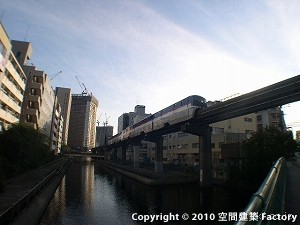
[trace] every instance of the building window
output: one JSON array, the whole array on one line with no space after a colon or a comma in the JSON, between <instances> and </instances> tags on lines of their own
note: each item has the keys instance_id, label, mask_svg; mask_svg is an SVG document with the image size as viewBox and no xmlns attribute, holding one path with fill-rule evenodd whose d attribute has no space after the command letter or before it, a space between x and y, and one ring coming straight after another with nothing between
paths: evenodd
<instances>
[{"instance_id":1,"label":"building window","mask_svg":"<svg viewBox=\"0 0 300 225\"><path fill-rule=\"evenodd\" d=\"M28 114L26 114L26 122L33 122L32 117L32 115Z\"/></svg>"},{"instance_id":2,"label":"building window","mask_svg":"<svg viewBox=\"0 0 300 225\"><path fill-rule=\"evenodd\" d=\"M179 134L178 132L178 137L183 137L188 136L188 133L186 133L180 132Z\"/></svg>"},{"instance_id":3,"label":"building window","mask_svg":"<svg viewBox=\"0 0 300 225\"><path fill-rule=\"evenodd\" d=\"M274 119L280 118L279 114L273 113L271 113L271 118Z\"/></svg>"},{"instance_id":4,"label":"building window","mask_svg":"<svg viewBox=\"0 0 300 225\"><path fill-rule=\"evenodd\" d=\"M33 101L29 101L28 104L28 108L34 108L34 102Z\"/></svg>"},{"instance_id":5,"label":"building window","mask_svg":"<svg viewBox=\"0 0 300 225\"><path fill-rule=\"evenodd\" d=\"M36 95L37 93L36 94L36 89L32 88L31 89L30 95L31 94L32 95Z\"/></svg>"},{"instance_id":6,"label":"building window","mask_svg":"<svg viewBox=\"0 0 300 225\"><path fill-rule=\"evenodd\" d=\"M199 148L199 143L192 143L192 148Z\"/></svg>"},{"instance_id":7,"label":"building window","mask_svg":"<svg viewBox=\"0 0 300 225\"><path fill-rule=\"evenodd\" d=\"M219 142L219 148L221 148L224 143L225 142Z\"/></svg>"},{"instance_id":8,"label":"building window","mask_svg":"<svg viewBox=\"0 0 300 225\"><path fill-rule=\"evenodd\" d=\"M20 58L21 54L21 52L17 52L16 54L16 58Z\"/></svg>"},{"instance_id":9,"label":"building window","mask_svg":"<svg viewBox=\"0 0 300 225\"><path fill-rule=\"evenodd\" d=\"M5 58L6 52L7 51L2 42L1 41L0 39L0 52L3 57L4 58Z\"/></svg>"},{"instance_id":10,"label":"building window","mask_svg":"<svg viewBox=\"0 0 300 225\"><path fill-rule=\"evenodd\" d=\"M215 143L211 143L211 148L215 148Z\"/></svg>"},{"instance_id":11,"label":"building window","mask_svg":"<svg viewBox=\"0 0 300 225\"><path fill-rule=\"evenodd\" d=\"M212 127L212 134L220 134L224 133L224 128L214 127Z\"/></svg>"},{"instance_id":12,"label":"building window","mask_svg":"<svg viewBox=\"0 0 300 225\"><path fill-rule=\"evenodd\" d=\"M252 118L246 117L244 118L245 122L253 122Z\"/></svg>"},{"instance_id":13,"label":"building window","mask_svg":"<svg viewBox=\"0 0 300 225\"><path fill-rule=\"evenodd\" d=\"M258 115L257 118L257 122L261 122L262 120L262 115Z\"/></svg>"},{"instance_id":14,"label":"building window","mask_svg":"<svg viewBox=\"0 0 300 225\"><path fill-rule=\"evenodd\" d=\"M188 144L182 144L181 146L180 144L180 149L187 149L188 148Z\"/></svg>"}]
</instances>

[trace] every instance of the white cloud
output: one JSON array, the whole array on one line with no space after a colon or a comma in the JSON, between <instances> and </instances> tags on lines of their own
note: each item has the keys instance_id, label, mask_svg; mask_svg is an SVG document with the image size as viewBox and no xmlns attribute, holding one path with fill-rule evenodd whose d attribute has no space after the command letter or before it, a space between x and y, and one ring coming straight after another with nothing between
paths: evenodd
<instances>
[{"instance_id":1,"label":"white cloud","mask_svg":"<svg viewBox=\"0 0 300 225\"><path fill-rule=\"evenodd\" d=\"M252 6L246 11L247 3L236 8L232 7L227 8L228 13L232 13L236 10L246 10L237 13L240 17L233 18L231 14L218 17L218 10L213 10L211 4L203 5L193 2L197 9L207 16L200 19L210 19L211 28L216 36L210 37L185 26L142 3L137 1L79 1L78 5L70 1L30 1L35 7L28 9L27 2L17 1L13 3L5 2L9 10L16 10L27 19L26 23L31 24L31 32L29 36L33 45L34 57L38 66L44 68L50 74L62 70L63 74L60 78L54 80L54 85L71 87L73 92L81 92L74 75L77 75L87 87L100 101L100 111L111 116L110 121L116 128L117 119L123 112L132 111L136 104L145 104L147 113L153 113L191 94L201 95L209 100L220 99L233 94L248 92L297 74L290 74L299 69L299 33L299 29L294 29L299 25L300 17L296 12L300 7L295 5L285 8L281 6L282 2L267 2L267 12L260 10L251 13ZM226 16L230 19L230 26L219 22Z\"/></svg>"}]
</instances>

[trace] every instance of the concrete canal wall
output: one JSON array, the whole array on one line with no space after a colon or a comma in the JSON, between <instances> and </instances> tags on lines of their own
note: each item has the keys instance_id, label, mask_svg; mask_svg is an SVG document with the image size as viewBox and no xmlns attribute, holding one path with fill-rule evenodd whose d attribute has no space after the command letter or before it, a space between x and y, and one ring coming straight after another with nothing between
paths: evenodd
<instances>
[{"instance_id":1,"label":"concrete canal wall","mask_svg":"<svg viewBox=\"0 0 300 225\"><path fill-rule=\"evenodd\" d=\"M200 180L198 176L192 176L188 174L180 172L176 172L170 173L165 172L157 173L151 170L143 168L137 168L135 169L130 167L102 160L96 161L101 165L106 167L121 174L129 177L135 180L145 184L148 185L162 185L177 184L192 183L196 183Z\"/></svg>"},{"instance_id":2,"label":"concrete canal wall","mask_svg":"<svg viewBox=\"0 0 300 225\"><path fill-rule=\"evenodd\" d=\"M17 224L36 225L38 223L63 177L72 161L68 159L61 159L58 161L54 162L50 165L45 166L44 168L40 168L16 179L9 182L6 188L8 190L0 195L0 224L10 224L19 225Z\"/></svg>"}]
</instances>

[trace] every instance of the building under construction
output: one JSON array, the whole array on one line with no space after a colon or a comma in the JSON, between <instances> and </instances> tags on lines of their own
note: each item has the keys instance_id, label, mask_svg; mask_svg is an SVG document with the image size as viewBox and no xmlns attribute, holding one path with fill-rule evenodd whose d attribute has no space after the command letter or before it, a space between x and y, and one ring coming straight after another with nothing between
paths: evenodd
<instances>
[{"instance_id":1,"label":"building under construction","mask_svg":"<svg viewBox=\"0 0 300 225\"><path fill-rule=\"evenodd\" d=\"M105 126L97 126L96 129L96 147L102 146L107 144L108 138L112 137L113 135L113 126L103 125Z\"/></svg>"},{"instance_id":2,"label":"building under construction","mask_svg":"<svg viewBox=\"0 0 300 225\"><path fill-rule=\"evenodd\" d=\"M91 149L95 147L96 129L96 115L98 107L98 101L95 97L90 94L81 93L83 94L73 94L72 99L70 117L69 126L68 141L68 145L74 150L86 151Z\"/></svg>"}]
</instances>

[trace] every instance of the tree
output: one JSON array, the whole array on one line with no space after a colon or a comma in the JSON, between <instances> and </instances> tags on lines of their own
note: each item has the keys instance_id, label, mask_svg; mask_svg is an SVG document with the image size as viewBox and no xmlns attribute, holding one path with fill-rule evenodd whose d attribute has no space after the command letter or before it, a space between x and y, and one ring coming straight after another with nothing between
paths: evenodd
<instances>
[{"instance_id":1,"label":"tree","mask_svg":"<svg viewBox=\"0 0 300 225\"><path fill-rule=\"evenodd\" d=\"M47 161L49 154L49 148L47 143L47 137L43 134L36 130L30 127L22 126L24 125L13 125L10 129L3 131L0 135L0 158L2 162L2 169L5 178L10 177L20 173L29 169L37 168L38 166Z\"/></svg>"},{"instance_id":2,"label":"tree","mask_svg":"<svg viewBox=\"0 0 300 225\"><path fill-rule=\"evenodd\" d=\"M269 171L273 163L275 163L280 157L284 157L289 158L297 149L297 141L293 140L289 132L283 131L275 127L271 126L264 129L257 131L246 143L246 155L243 168L242 176L246 182L254 183L260 184Z\"/></svg>"}]
</instances>

